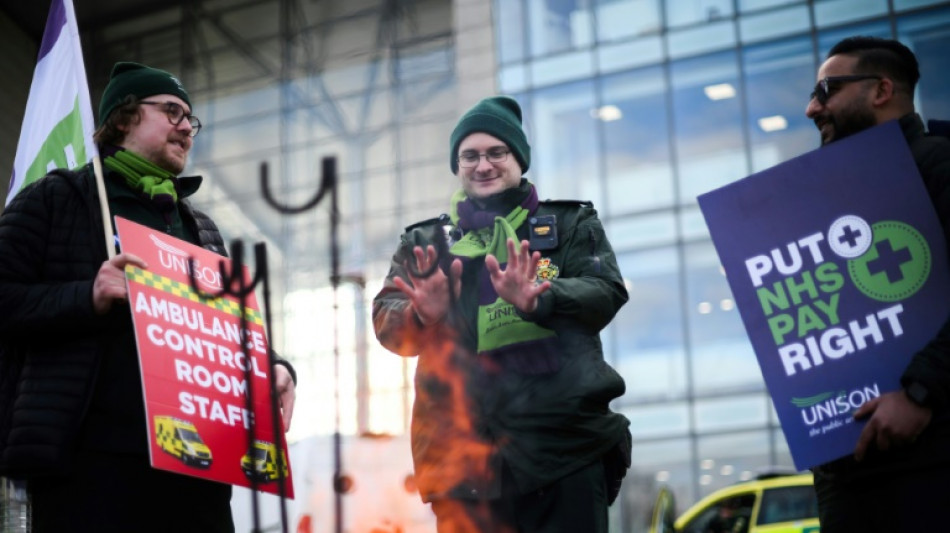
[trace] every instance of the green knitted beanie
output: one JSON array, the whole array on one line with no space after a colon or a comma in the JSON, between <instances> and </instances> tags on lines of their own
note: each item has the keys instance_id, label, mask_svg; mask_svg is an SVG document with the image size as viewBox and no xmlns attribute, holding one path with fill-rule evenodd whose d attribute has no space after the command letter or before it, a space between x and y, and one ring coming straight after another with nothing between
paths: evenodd
<instances>
[{"instance_id":1,"label":"green knitted beanie","mask_svg":"<svg viewBox=\"0 0 950 533\"><path fill-rule=\"evenodd\" d=\"M112 111L123 102L127 96L133 95L140 99L159 94L170 94L180 98L191 108L190 100L188 94L179 80L169 72L132 62L119 62L114 65L111 73L109 82L105 89L100 102L97 126L101 126Z\"/></svg>"},{"instance_id":2,"label":"green knitted beanie","mask_svg":"<svg viewBox=\"0 0 950 533\"><path fill-rule=\"evenodd\" d=\"M453 174L458 174L458 153L459 147L463 140L472 133L483 132L497 138L506 144L520 165L523 173L528 170L530 163L530 147L522 127L522 114L521 109L517 101L510 97L504 96L496 96L483 99L464 114L450 136L450 166Z\"/></svg>"}]
</instances>

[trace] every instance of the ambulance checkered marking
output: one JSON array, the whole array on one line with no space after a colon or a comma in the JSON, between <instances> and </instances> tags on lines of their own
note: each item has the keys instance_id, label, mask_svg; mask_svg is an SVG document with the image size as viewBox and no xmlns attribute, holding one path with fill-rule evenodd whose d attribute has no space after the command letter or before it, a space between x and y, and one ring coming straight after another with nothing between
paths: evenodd
<instances>
[{"instance_id":1,"label":"ambulance checkered marking","mask_svg":"<svg viewBox=\"0 0 950 533\"><path fill-rule=\"evenodd\" d=\"M240 318L240 308L239 303L226 297L203 300L194 292L189 284L176 281L164 276L132 266L126 266L126 276L130 281L187 299L196 303L200 303L212 308ZM264 325L260 311L245 307L248 322L261 326Z\"/></svg>"}]
</instances>

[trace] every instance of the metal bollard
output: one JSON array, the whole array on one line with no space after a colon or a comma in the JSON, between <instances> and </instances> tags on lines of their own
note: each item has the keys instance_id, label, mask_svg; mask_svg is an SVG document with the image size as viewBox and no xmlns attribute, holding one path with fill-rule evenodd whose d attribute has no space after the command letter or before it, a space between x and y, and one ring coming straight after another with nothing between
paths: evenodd
<instances>
[{"instance_id":1,"label":"metal bollard","mask_svg":"<svg viewBox=\"0 0 950 533\"><path fill-rule=\"evenodd\" d=\"M0 533L29 533L31 529L31 507L25 481L12 479L0 476Z\"/></svg>"}]
</instances>

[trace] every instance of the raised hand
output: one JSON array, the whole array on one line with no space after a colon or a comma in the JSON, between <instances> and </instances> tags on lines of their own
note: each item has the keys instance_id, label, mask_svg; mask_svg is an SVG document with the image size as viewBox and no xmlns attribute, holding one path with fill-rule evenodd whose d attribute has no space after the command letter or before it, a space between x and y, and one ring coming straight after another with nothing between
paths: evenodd
<instances>
[{"instance_id":1,"label":"raised hand","mask_svg":"<svg viewBox=\"0 0 950 533\"><path fill-rule=\"evenodd\" d=\"M411 284L400 277L394 277L394 285L409 298L413 308L421 323L425 326L431 325L444 319L448 312L450 303L448 277L437 267L430 276L423 278L418 278L412 275L410 269L405 265ZM414 247L413 252L418 272L424 272L438 260L434 245L428 245L425 251L419 246ZM451 277L454 281L453 291L456 298L460 295L462 265L460 259L456 258L450 266Z\"/></svg>"},{"instance_id":2,"label":"raised hand","mask_svg":"<svg viewBox=\"0 0 950 533\"><path fill-rule=\"evenodd\" d=\"M506 269L502 270L496 256L489 254L486 258L485 263L490 275L492 284L500 297L521 311L527 313L533 312L537 307L538 297L550 288L550 281L545 281L541 284L536 283L538 262L540 258L540 252L530 252L528 240L523 240L520 244L520 249L516 252L514 239L507 239L508 261Z\"/></svg>"}]
</instances>

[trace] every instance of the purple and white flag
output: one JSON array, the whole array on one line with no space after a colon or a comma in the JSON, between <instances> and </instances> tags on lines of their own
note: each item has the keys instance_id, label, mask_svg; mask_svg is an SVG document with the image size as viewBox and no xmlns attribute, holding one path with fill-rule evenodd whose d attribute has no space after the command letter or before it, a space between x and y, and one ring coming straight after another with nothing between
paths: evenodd
<instances>
[{"instance_id":1,"label":"purple and white flag","mask_svg":"<svg viewBox=\"0 0 950 533\"><path fill-rule=\"evenodd\" d=\"M26 185L43 177L49 171L56 168L73 168L85 164L98 154L93 139L94 123L79 36L72 0L53 0L40 49L18 143L6 204Z\"/></svg>"}]
</instances>

